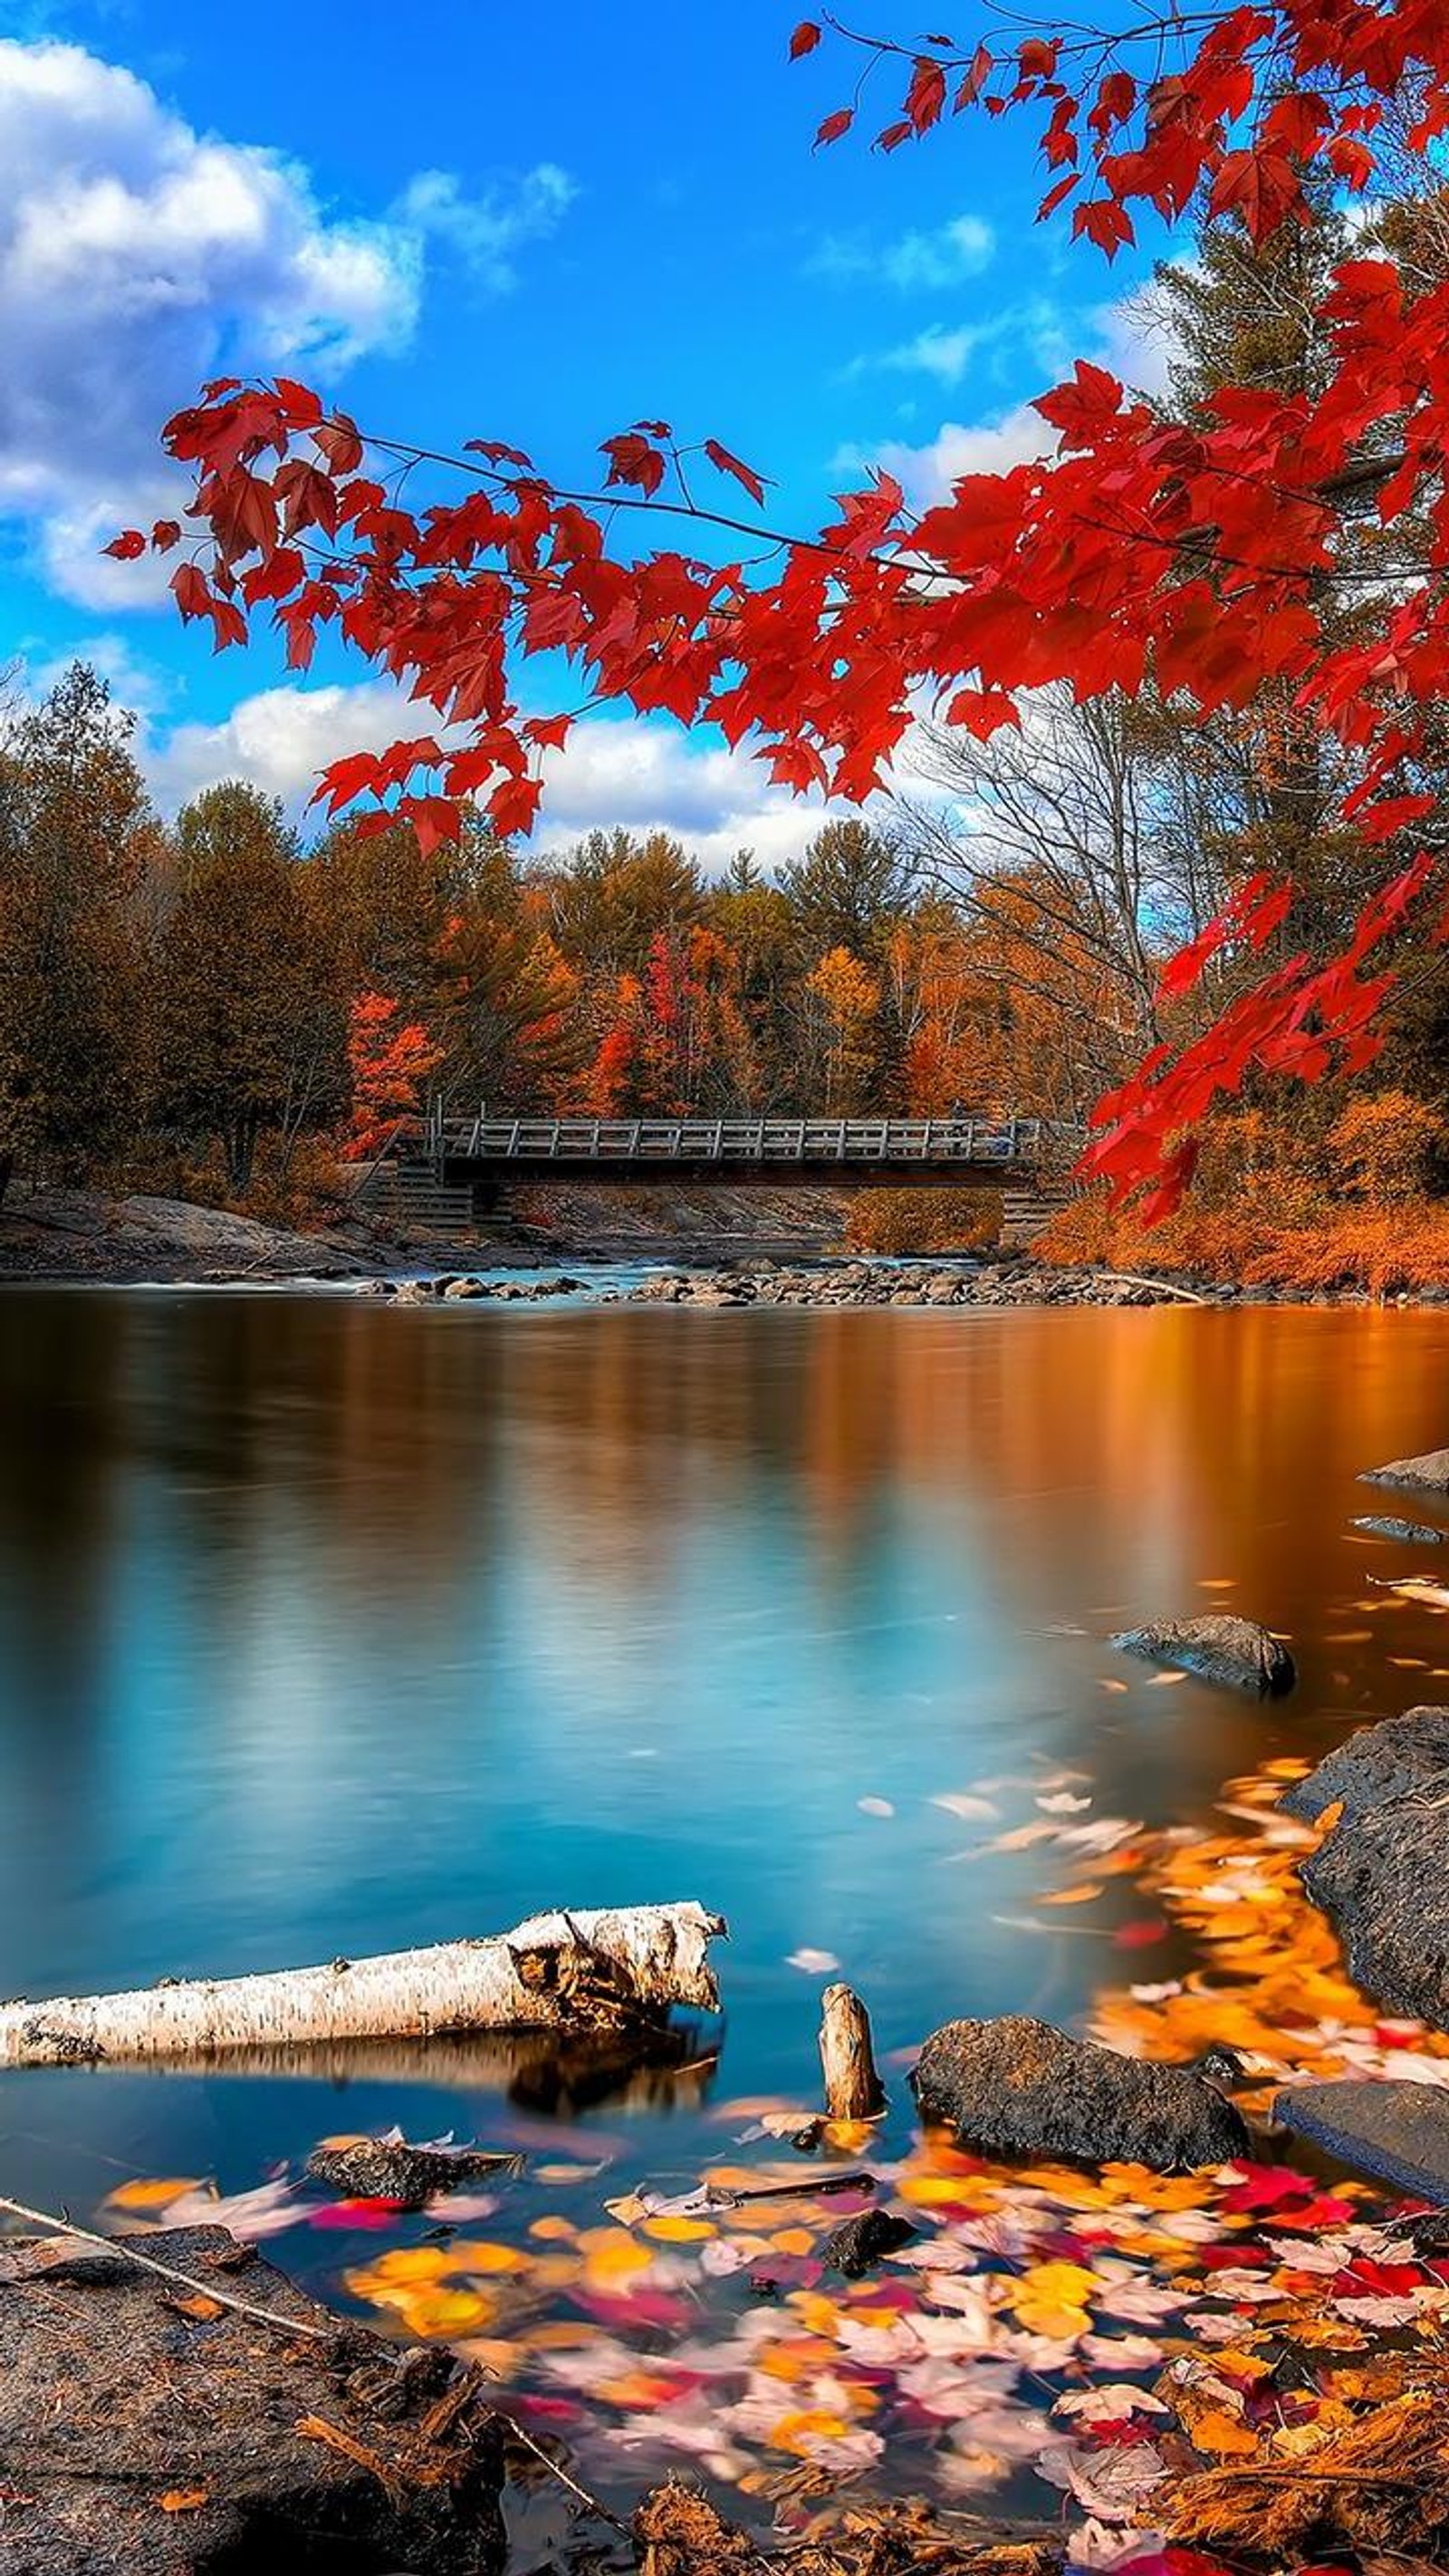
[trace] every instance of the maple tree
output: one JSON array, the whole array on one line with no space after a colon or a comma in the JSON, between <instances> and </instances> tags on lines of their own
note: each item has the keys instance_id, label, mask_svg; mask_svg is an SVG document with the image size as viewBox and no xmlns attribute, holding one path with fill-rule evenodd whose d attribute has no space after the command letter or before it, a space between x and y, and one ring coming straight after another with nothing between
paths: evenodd
<instances>
[{"instance_id":1,"label":"maple tree","mask_svg":"<svg viewBox=\"0 0 1449 2576\"><path fill-rule=\"evenodd\" d=\"M348 1054L352 1088L351 1127L345 1151L349 1160L364 1160L379 1153L396 1133L417 1131L424 1084L439 1062L438 1051L419 1022L403 1019L396 1000L368 991L356 997L349 1013Z\"/></svg>"},{"instance_id":2,"label":"maple tree","mask_svg":"<svg viewBox=\"0 0 1449 2576\"><path fill-rule=\"evenodd\" d=\"M793 535L770 525L763 477L712 437L690 446L650 418L605 440L602 491L563 489L516 447L473 439L454 457L374 438L300 382L217 380L165 430L170 455L197 471L193 540L172 581L182 617L209 622L218 648L244 642L258 613L277 621L293 668L305 668L325 625L399 681L427 712L409 739L332 763L320 793L331 812L370 797L367 829L410 821L426 850L457 835L463 801L476 799L501 835L528 830L543 794L542 759L567 741L574 716L520 711L517 670L531 655L563 655L588 699L711 725L756 752L775 781L859 801L880 787L924 688L955 724L983 737L1020 722L1020 695L1058 681L1082 698L1152 686L1213 715L1271 689L1353 757L1344 810L1365 853L1364 899L1350 937L1327 959L1282 944L1288 891L1259 870L1167 971L1167 996L1182 994L1229 945L1263 962L1200 1037L1155 1049L1101 1106L1087 1164L1121 1193L1151 1182L1147 1213L1170 1209L1191 1171L1193 1126L1255 1071L1312 1080L1371 1060L1398 939L1440 934L1433 795L1420 776L1449 641L1449 502L1440 465L1449 431L1449 280L1409 269L1371 226L1331 274L1316 317L1327 361L1298 391L1225 384L1190 422L1167 423L1102 367L1086 362L1036 406L1058 439L1049 459L960 481L946 502L913 517L892 477L874 472L818 533ZM1195 202L1258 242L1307 215L1310 185L1370 191L1389 106L1411 98L1410 144L1419 151L1449 124L1449 19L1437 0L1266 0L998 43L858 37L831 23L831 41L902 92L876 140L889 151L964 111L1034 114L1050 183L1041 206L1111 256L1133 240L1143 210L1173 221ZM1414 520L1413 582L1393 588L1377 555L1350 634L1334 613L1366 493L1386 528ZM726 558L620 544L621 513L703 532ZM120 557L180 544L180 523L116 538ZM417 505L417 476L460 471L466 488ZM691 481L700 458L728 497L706 508ZM860 106L827 115L816 142L839 142ZM790 52L813 54L823 29L805 21Z\"/></svg>"}]
</instances>

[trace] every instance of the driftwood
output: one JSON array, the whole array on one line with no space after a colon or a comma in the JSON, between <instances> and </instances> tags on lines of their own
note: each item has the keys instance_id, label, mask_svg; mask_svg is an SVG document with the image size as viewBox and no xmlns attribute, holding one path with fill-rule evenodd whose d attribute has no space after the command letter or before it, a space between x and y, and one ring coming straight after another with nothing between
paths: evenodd
<instances>
[{"instance_id":1,"label":"driftwood","mask_svg":"<svg viewBox=\"0 0 1449 2576\"><path fill-rule=\"evenodd\" d=\"M1066 2551L1057 2536L1028 2539L946 2527L919 2501L847 2508L818 2539L775 2546L758 2543L724 2519L702 2493L675 2483L650 2490L634 2513L633 2530L639 2576L896 2576L1058 2576Z\"/></svg>"},{"instance_id":2,"label":"driftwood","mask_svg":"<svg viewBox=\"0 0 1449 2576\"><path fill-rule=\"evenodd\" d=\"M542 1913L503 1935L322 1966L226 1980L171 1982L127 1993L0 2006L0 2067L222 2055L230 2049L494 2030L607 2030L659 2022L676 2003L717 2011L720 1997L707 1957L709 1941L726 1930L722 1919L690 1902L607 1911Z\"/></svg>"},{"instance_id":3,"label":"driftwood","mask_svg":"<svg viewBox=\"0 0 1449 2576\"><path fill-rule=\"evenodd\" d=\"M830 2119L849 2121L874 2119L884 2108L885 2096L874 2061L870 2021L865 2006L848 1986L839 1982L826 1989L822 1997L822 2017L819 2041L826 2107Z\"/></svg>"},{"instance_id":4,"label":"driftwood","mask_svg":"<svg viewBox=\"0 0 1449 2576\"><path fill-rule=\"evenodd\" d=\"M502 2425L485 2401L481 2376L443 2351L404 2354L361 2328L341 2326L223 2228L146 2235L142 2270L128 2242L77 2246L70 2236L0 2244L0 2488L4 2501L0 2564L37 2576L199 2576L199 2570L345 2566L360 2576L403 2567L431 2576L499 2576L506 2553L500 2511ZM158 2255L176 2259L181 2279L169 2287L153 2270Z\"/></svg>"}]
</instances>

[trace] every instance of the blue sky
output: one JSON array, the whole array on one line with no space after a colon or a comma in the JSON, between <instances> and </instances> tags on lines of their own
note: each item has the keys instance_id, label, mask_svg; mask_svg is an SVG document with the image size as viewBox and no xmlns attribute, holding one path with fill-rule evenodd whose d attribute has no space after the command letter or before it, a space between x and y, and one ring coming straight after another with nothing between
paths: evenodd
<instances>
[{"instance_id":1,"label":"blue sky","mask_svg":"<svg viewBox=\"0 0 1449 2576\"><path fill-rule=\"evenodd\" d=\"M1142 376L1153 364L1122 305L1134 278L1031 220L1042 186L1025 124L973 118L887 159L853 141L813 155L814 124L843 97L847 71L827 48L794 70L784 60L796 6L741 0L733 8L559 0L545 12L483 0L312 10L274 0L217 12L164 0L0 0L0 304L7 378L0 390L0 641L38 684L70 653L90 652L142 714L141 750L163 806L215 774L247 774L295 802L322 761L393 731L391 694L353 663L323 655L300 687L268 645L212 661L197 631L181 632L144 573L97 560L104 536L166 498L154 430L220 364L305 373L378 430L452 447L471 434L516 439L563 478L591 477L596 440L644 415L720 439L776 479L772 517L809 525L864 461L883 457L922 495L949 475L1030 452L1029 399L1084 350ZM612 719L582 728L551 782L544 838L567 838L591 820L676 826L712 860L749 840L768 861L789 854L814 819L719 746Z\"/></svg>"}]
</instances>

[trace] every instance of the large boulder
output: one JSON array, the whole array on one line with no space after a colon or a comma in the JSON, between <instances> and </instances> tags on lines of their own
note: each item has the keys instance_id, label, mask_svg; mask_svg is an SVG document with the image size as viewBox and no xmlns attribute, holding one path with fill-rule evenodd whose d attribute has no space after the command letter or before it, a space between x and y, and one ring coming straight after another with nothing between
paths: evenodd
<instances>
[{"instance_id":1,"label":"large boulder","mask_svg":"<svg viewBox=\"0 0 1449 2576\"><path fill-rule=\"evenodd\" d=\"M1222 2164L1250 2151L1249 2134L1235 2106L1190 2068L1139 2062L1024 2015L987 2021L963 2020L946 2024L927 2038L911 2080L924 2120L951 2128L961 2147L1001 2159L1063 2157L1086 2162L1134 2162L1168 2173Z\"/></svg>"},{"instance_id":2,"label":"large boulder","mask_svg":"<svg viewBox=\"0 0 1449 2576\"><path fill-rule=\"evenodd\" d=\"M1363 1474L1359 1481L1375 1484L1402 1486L1449 1495L1449 1447L1429 1452L1393 1461Z\"/></svg>"},{"instance_id":3,"label":"large boulder","mask_svg":"<svg viewBox=\"0 0 1449 2576\"><path fill-rule=\"evenodd\" d=\"M1330 1916L1339 1935L1352 1981L1378 2004L1419 2017L1438 2029L1449 2029L1449 1776L1440 1775L1401 1795L1368 1805L1344 1817L1302 1866L1301 1876L1312 1899Z\"/></svg>"},{"instance_id":4,"label":"large boulder","mask_svg":"<svg viewBox=\"0 0 1449 2576\"><path fill-rule=\"evenodd\" d=\"M1442 1774L1449 1775L1449 1708L1425 1704L1359 1730L1334 1749L1308 1776L1292 1785L1278 1801L1284 1813L1313 1823L1333 1804L1342 1801L1345 1818L1355 1818L1374 1806L1400 1797Z\"/></svg>"},{"instance_id":5,"label":"large boulder","mask_svg":"<svg viewBox=\"0 0 1449 2576\"><path fill-rule=\"evenodd\" d=\"M1161 1621L1115 1635L1111 1642L1121 1650L1182 1669L1212 1682L1266 1696L1281 1696L1293 1688L1296 1678L1295 1661L1286 1646L1258 1623L1230 1615L1207 1615L1183 1621Z\"/></svg>"}]
</instances>

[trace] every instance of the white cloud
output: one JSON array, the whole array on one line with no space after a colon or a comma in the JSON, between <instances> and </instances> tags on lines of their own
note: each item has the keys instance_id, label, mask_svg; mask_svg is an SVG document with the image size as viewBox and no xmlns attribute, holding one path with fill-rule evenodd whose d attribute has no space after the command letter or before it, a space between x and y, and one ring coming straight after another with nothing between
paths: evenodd
<instances>
[{"instance_id":1,"label":"white cloud","mask_svg":"<svg viewBox=\"0 0 1449 2576\"><path fill-rule=\"evenodd\" d=\"M926 373L944 384L955 384L961 379L971 359L989 335L989 326L962 326L950 331L934 324L910 340L887 351L870 363L884 368Z\"/></svg>"},{"instance_id":2,"label":"white cloud","mask_svg":"<svg viewBox=\"0 0 1449 2576\"><path fill-rule=\"evenodd\" d=\"M410 700L390 681L310 686L280 685L240 700L222 722L184 722L163 733L144 732L137 746L158 806L168 817L199 790L222 779L241 778L278 797L297 815L305 807L322 769L339 757L433 731L431 712Z\"/></svg>"},{"instance_id":3,"label":"white cloud","mask_svg":"<svg viewBox=\"0 0 1449 2576\"><path fill-rule=\"evenodd\" d=\"M990 223L969 212L953 219L932 232L909 231L892 242L876 247L861 236L828 236L809 263L811 273L845 281L866 277L884 282L903 292L945 289L984 272L996 254L996 236Z\"/></svg>"},{"instance_id":4,"label":"white cloud","mask_svg":"<svg viewBox=\"0 0 1449 2576\"><path fill-rule=\"evenodd\" d=\"M997 308L979 319L950 327L935 322L902 343L854 358L845 374L853 379L879 371L925 373L948 385L959 382L975 359L989 353L993 372L998 381L1008 363L1018 373L1023 362L1048 375L1070 363L1073 321L1052 298L1038 296Z\"/></svg>"},{"instance_id":5,"label":"white cloud","mask_svg":"<svg viewBox=\"0 0 1449 2576\"><path fill-rule=\"evenodd\" d=\"M433 169L415 175L397 204L396 219L424 238L436 238L462 259L477 282L491 292L505 292L518 282L514 254L524 244L554 232L578 193L574 181L559 166L545 162L526 174L514 189L493 188L474 198L465 197L456 174Z\"/></svg>"},{"instance_id":6,"label":"white cloud","mask_svg":"<svg viewBox=\"0 0 1449 2576\"><path fill-rule=\"evenodd\" d=\"M873 451L871 460L898 477L912 506L922 508L944 499L957 479L967 475L1004 473L1017 464L1047 455L1055 444L1055 434L1030 404L1023 404L974 424L946 422L931 441L919 446L891 441Z\"/></svg>"},{"instance_id":7,"label":"white cloud","mask_svg":"<svg viewBox=\"0 0 1449 2576\"><path fill-rule=\"evenodd\" d=\"M708 868L723 868L738 849L749 846L767 870L798 855L833 809L818 797L799 798L771 782L762 763L726 747L694 748L683 734L638 719L599 717L578 724L562 752L546 756L538 839L543 848L565 846L591 828L665 829L679 836Z\"/></svg>"},{"instance_id":8,"label":"white cloud","mask_svg":"<svg viewBox=\"0 0 1449 2576\"><path fill-rule=\"evenodd\" d=\"M404 348L414 328L430 249L441 238L495 292L512 283L511 252L556 225L572 195L566 175L547 163L517 182L468 199L447 172L425 172L380 219L340 219L319 205L306 170L268 149L198 134L135 75L68 43L1 39L0 64L0 509L35 526L37 563L53 586L86 605L135 604L146 588L94 562L100 532L155 512L168 490L156 442L160 423L211 374L274 366L334 373L368 350Z\"/></svg>"},{"instance_id":9,"label":"white cloud","mask_svg":"<svg viewBox=\"0 0 1449 2576\"><path fill-rule=\"evenodd\" d=\"M722 746L701 748L662 725L620 715L580 721L563 750L545 755L545 796L534 839L540 851L567 848L592 828L664 829L680 837L708 868L723 868L738 848L749 846L767 869L797 855L831 810L820 798L799 799L771 783L762 764ZM223 778L244 778L282 801L308 829L318 828L318 812L304 813L320 769L342 756L436 729L429 712L385 680L327 686L282 685L243 699L222 722L142 726L136 744L156 802L168 817L202 788ZM122 685L117 692L128 704L135 700Z\"/></svg>"},{"instance_id":10,"label":"white cloud","mask_svg":"<svg viewBox=\"0 0 1449 2576\"><path fill-rule=\"evenodd\" d=\"M999 472L1054 452L1056 435L1028 401L996 409L971 422L946 421L930 440L918 445L895 440L849 454L856 468L878 463L897 476L914 507L925 507L944 498L960 476ZM1150 395L1164 388L1171 351L1164 335L1141 299L1129 297L1116 305L1101 307L1083 317L1077 343L1081 353L1109 369L1131 388ZM1067 371L1071 355L1055 348L1050 362L1059 374ZM944 378L948 340L940 340L943 363L934 370Z\"/></svg>"}]
</instances>

